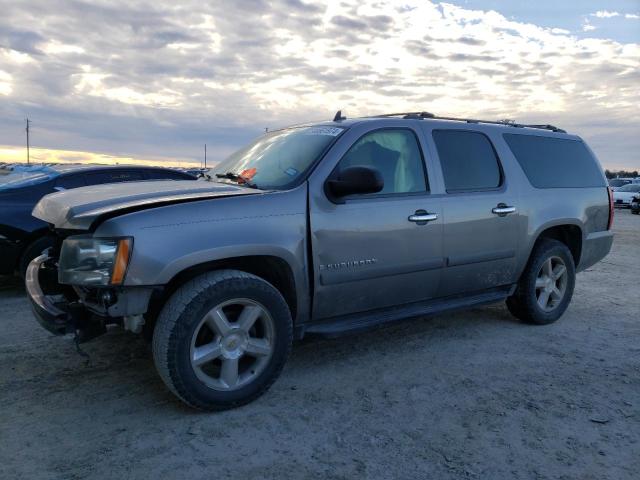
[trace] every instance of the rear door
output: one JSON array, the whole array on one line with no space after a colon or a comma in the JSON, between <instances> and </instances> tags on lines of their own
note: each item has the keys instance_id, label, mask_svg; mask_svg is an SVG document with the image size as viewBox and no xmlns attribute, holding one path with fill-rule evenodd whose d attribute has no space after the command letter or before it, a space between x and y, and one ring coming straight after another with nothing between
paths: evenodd
<instances>
[{"instance_id":1,"label":"rear door","mask_svg":"<svg viewBox=\"0 0 640 480\"><path fill-rule=\"evenodd\" d=\"M439 292L440 297L464 293L470 293L515 282L518 217L516 188L506 176L495 148L489 136L483 132L467 129L427 128L428 135L433 141L441 169L445 192L443 199L444 228L443 233L446 263Z\"/></svg>"},{"instance_id":2,"label":"rear door","mask_svg":"<svg viewBox=\"0 0 640 480\"><path fill-rule=\"evenodd\" d=\"M441 200L430 195L419 131L409 127L373 130L356 129L341 138L343 151L333 171L322 174L311 182L309 203L312 259L315 290L313 301L313 319L319 319L421 301L432 298L437 294L443 262L442 243L442 217ZM352 195L336 201L329 199L324 190L324 182L335 170L357 165L373 167L382 173L385 185L379 194ZM431 221L416 221L427 213L433 216Z\"/></svg>"}]
</instances>

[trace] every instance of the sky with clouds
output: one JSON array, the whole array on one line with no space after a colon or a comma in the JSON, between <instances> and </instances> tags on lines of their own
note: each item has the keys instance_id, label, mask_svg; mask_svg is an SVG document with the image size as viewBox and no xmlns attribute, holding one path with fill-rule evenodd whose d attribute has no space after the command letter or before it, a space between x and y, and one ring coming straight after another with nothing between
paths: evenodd
<instances>
[{"instance_id":1,"label":"sky with clouds","mask_svg":"<svg viewBox=\"0 0 640 480\"><path fill-rule=\"evenodd\" d=\"M544 0L531 1L452 0L448 3L424 0L342 0L328 3L297 0L190 1L158 0L152 1L0 0L0 161L22 155L25 116L33 120L32 139L41 157L71 160L109 157L171 162L200 160L205 141L211 159L221 159L263 130L293 123L329 119L340 108L347 117L397 111L425 110L444 115L516 120L528 123L552 123L584 137L608 168L640 168L640 0L624 0L567 2Z\"/></svg>"}]
</instances>

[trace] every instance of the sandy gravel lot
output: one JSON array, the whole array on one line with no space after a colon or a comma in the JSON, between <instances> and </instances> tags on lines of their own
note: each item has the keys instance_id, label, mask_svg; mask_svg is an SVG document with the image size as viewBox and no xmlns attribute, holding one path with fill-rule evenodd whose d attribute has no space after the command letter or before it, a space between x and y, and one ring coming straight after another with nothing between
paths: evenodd
<instances>
[{"instance_id":1,"label":"sandy gravel lot","mask_svg":"<svg viewBox=\"0 0 640 480\"><path fill-rule=\"evenodd\" d=\"M479 479L637 479L640 471L640 217L620 210L616 218L616 239L612 253L604 261L579 276L572 305L558 324L542 327L517 323L502 305L407 322L370 333L333 340L309 340L297 345L279 381L257 402L237 410L214 414L197 413L181 405L164 387L154 370L148 345L134 335L115 331L84 346L92 358L89 366L76 354L71 338L53 337L34 323L22 289L5 281L0 293L0 479L258 478Z\"/></svg>"}]
</instances>

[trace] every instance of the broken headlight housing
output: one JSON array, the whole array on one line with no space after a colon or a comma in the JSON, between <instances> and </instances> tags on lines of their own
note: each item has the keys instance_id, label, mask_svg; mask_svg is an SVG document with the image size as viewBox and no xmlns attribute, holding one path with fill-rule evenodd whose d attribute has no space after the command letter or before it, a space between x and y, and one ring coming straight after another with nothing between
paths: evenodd
<instances>
[{"instance_id":1,"label":"broken headlight housing","mask_svg":"<svg viewBox=\"0 0 640 480\"><path fill-rule=\"evenodd\" d=\"M123 282L129 262L133 240L129 237L123 238L96 238L89 235L70 236L63 241L59 259L58 274L59 283L64 284L88 286L100 286L119 285Z\"/></svg>"}]
</instances>

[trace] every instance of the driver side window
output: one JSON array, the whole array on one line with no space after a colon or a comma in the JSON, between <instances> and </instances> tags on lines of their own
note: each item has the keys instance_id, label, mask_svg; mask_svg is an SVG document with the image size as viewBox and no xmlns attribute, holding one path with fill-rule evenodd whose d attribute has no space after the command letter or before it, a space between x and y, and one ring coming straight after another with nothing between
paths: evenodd
<instances>
[{"instance_id":1,"label":"driver side window","mask_svg":"<svg viewBox=\"0 0 640 480\"><path fill-rule=\"evenodd\" d=\"M368 133L362 137L354 144L340 161L337 169L342 170L349 167L362 166L373 168L379 171L384 180L384 186L381 192L372 195L424 192L427 190L427 183L422 156L415 134L407 129L384 129Z\"/></svg>"}]
</instances>

